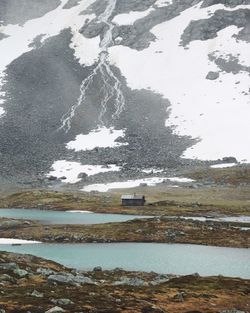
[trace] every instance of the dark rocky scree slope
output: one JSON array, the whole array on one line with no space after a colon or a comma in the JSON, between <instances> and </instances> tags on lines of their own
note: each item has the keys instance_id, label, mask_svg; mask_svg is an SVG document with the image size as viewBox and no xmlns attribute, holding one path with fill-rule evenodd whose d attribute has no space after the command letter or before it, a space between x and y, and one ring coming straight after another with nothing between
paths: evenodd
<instances>
[{"instance_id":1,"label":"dark rocky scree slope","mask_svg":"<svg viewBox=\"0 0 250 313\"><path fill-rule=\"evenodd\" d=\"M0 120L0 184L13 183L27 183L45 175L49 170L54 161L63 159L80 161L84 164L122 164L124 177L131 177L135 169L156 166L175 169L195 163L196 161L184 160L180 157L186 149L196 143L198 139L185 136L178 136L173 133L173 129L164 127L171 108L171 103L149 90L131 90L127 85L118 68L112 68L121 82L126 101L126 105L120 117L114 121L111 117L114 112L114 108L110 100L108 111L105 115L105 125L126 130L125 137L118 140L129 143L128 145L116 148L101 148L90 151L77 153L67 149L64 145L81 133L86 134L98 126L99 105L102 95L96 92L102 85L102 80L97 75L88 91L84 105L84 111L79 108L68 133L58 129L62 117L77 100L79 96L79 90L82 80L90 74L95 66L81 67L74 57L73 51L69 46L72 34L67 28L57 36L47 39L43 45L40 44L41 36L33 43L33 50L22 55L9 65L6 72L6 82L1 90L6 92L4 107L6 113ZM150 31L155 25L171 19L193 5L201 3L205 7L220 3L230 7L236 7L241 4L250 4L249 0L242 1L178 0L171 5L156 8L147 16L137 21L131 26L115 26L113 30L113 39L122 38L120 44L140 51L148 47L155 38ZM187 46L193 40L206 40L215 36L218 31L230 25L235 25L242 28L239 39L249 40L250 23L249 10L241 9L232 12L223 10L218 11L208 19L191 22L182 37L182 45ZM20 0L17 6L17 0L3 0L0 4L0 18L3 24L14 23L22 24L29 19L42 16L59 5L59 0L48 1ZM143 11L153 6L156 0L119 0L111 18L118 14L133 11ZM81 33L88 38L92 38L105 33L106 26L95 19L82 26ZM226 63L213 56L209 57L224 70L229 71L241 70L240 65L233 59ZM81 14L95 13L98 17L106 9L107 1L98 0ZM69 0L64 9L73 8L80 0ZM104 180L111 174L102 175ZM243 69L249 72L249 67Z\"/></svg>"}]
</instances>

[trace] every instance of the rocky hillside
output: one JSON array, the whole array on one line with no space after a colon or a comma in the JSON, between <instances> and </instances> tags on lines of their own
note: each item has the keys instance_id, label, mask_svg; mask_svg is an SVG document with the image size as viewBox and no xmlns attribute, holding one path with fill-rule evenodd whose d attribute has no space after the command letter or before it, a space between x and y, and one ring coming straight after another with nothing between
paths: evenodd
<instances>
[{"instance_id":1,"label":"rocky hillside","mask_svg":"<svg viewBox=\"0 0 250 313\"><path fill-rule=\"evenodd\" d=\"M233 156L239 161L250 161L250 153L246 138L249 131L249 84L250 62L249 56L250 26L250 0L60 0L0 0L0 185L19 184L46 185L51 182L45 179L51 175L60 178L53 184L78 183L78 188L87 183L121 180L146 175L143 170L155 167L168 173L210 160ZM76 179L70 179L71 172Z\"/></svg>"}]
</instances>

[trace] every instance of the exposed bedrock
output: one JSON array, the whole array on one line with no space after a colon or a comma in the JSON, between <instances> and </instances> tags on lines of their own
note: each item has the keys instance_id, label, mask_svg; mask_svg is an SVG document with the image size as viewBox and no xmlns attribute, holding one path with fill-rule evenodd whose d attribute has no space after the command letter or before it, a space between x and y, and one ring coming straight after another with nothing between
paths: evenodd
<instances>
[{"instance_id":1,"label":"exposed bedrock","mask_svg":"<svg viewBox=\"0 0 250 313\"><path fill-rule=\"evenodd\" d=\"M42 16L59 6L61 2L60 0L4 0L0 0L0 19L5 25L10 24L22 24L31 19L37 18Z\"/></svg>"},{"instance_id":2,"label":"exposed bedrock","mask_svg":"<svg viewBox=\"0 0 250 313\"><path fill-rule=\"evenodd\" d=\"M6 96L4 107L6 114L0 119L0 141L1 165L0 170L2 179L12 179L22 181L35 179L40 175L48 172L54 161L62 159L82 161L83 164L107 164L114 163L125 166L125 168L150 166L154 165L174 167L183 164L181 157L182 153L197 141L189 137L173 135L173 129L165 127L165 122L169 115L170 103L159 95L147 90L132 90L127 87L125 79L121 75L119 70L114 67L112 69L121 82L122 89L126 99L126 105L120 117L114 121L112 117L115 109L111 98L107 105L108 109L104 116L105 125L125 130L125 137L117 140L127 143L126 146L115 148L103 148L77 152L66 149L65 145L79 134L87 134L92 130L98 127L101 100L103 96L101 92L102 86L102 77L97 75L87 93L85 102L80 105L72 121L72 127L68 133L60 129L62 117L78 99L80 86L83 79L91 73L93 67L83 67L74 59L73 50L69 48L71 37L70 30L65 30L59 35L48 40L39 48L26 53L17 59L8 67L5 86Z\"/></svg>"},{"instance_id":3,"label":"exposed bedrock","mask_svg":"<svg viewBox=\"0 0 250 313\"><path fill-rule=\"evenodd\" d=\"M223 29L229 26L234 25L240 28L243 28L236 37L238 39L245 40L250 42L250 10L246 9L241 9L233 11L219 10L214 13L210 18L201 20L194 21L193 20L185 30L182 36L182 44L185 46L191 42L195 40L206 40L211 39L216 37L218 32Z\"/></svg>"}]
</instances>

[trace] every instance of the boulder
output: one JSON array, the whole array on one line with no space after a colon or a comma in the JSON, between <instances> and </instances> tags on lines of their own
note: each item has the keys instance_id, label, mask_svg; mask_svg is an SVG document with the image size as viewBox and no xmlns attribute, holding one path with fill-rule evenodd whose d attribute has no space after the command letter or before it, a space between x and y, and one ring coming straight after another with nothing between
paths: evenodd
<instances>
[{"instance_id":1,"label":"boulder","mask_svg":"<svg viewBox=\"0 0 250 313\"><path fill-rule=\"evenodd\" d=\"M61 299L53 299L52 302L53 303L57 305L68 306L66 305L75 304L69 299L63 298Z\"/></svg>"},{"instance_id":2,"label":"boulder","mask_svg":"<svg viewBox=\"0 0 250 313\"><path fill-rule=\"evenodd\" d=\"M7 274L2 274L4 275L0 275L0 282L8 282L15 283L16 281L14 278Z\"/></svg>"},{"instance_id":3,"label":"boulder","mask_svg":"<svg viewBox=\"0 0 250 313\"><path fill-rule=\"evenodd\" d=\"M53 283L70 285L76 286L74 285L91 284L95 284L95 282L89 278L81 275L74 276L74 275L66 273L62 274L51 275L48 277L48 281L49 283Z\"/></svg>"},{"instance_id":4,"label":"boulder","mask_svg":"<svg viewBox=\"0 0 250 313\"><path fill-rule=\"evenodd\" d=\"M56 306L45 312L46 313L56 313L65 312L65 310L60 307Z\"/></svg>"},{"instance_id":5,"label":"boulder","mask_svg":"<svg viewBox=\"0 0 250 313\"><path fill-rule=\"evenodd\" d=\"M219 77L219 73L217 72L213 72L211 71L207 74L206 79L211 80L215 80Z\"/></svg>"},{"instance_id":6,"label":"boulder","mask_svg":"<svg viewBox=\"0 0 250 313\"><path fill-rule=\"evenodd\" d=\"M57 180L57 177L50 175L52 176L50 176L47 178L49 181L53 181Z\"/></svg>"},{"instance_id":7,"label":"boulder","mask_svg":"<svg viewBox=\"0 0 250 313\"><path fill-rule=\"evenodd\" d=\"M22 278L28 275L29 273L25 270L19 269L15 269L13 272L13 273L21 278Z\"/></svg>"},{"instance_id":8,"label":"boulder","mask_svg":"<svg viewBox=\"0 0 250 313\"><path fill-rule=\"evenodd\" d=\"M147 286L149 285L148 282L145 281L141 279L137 278L131 278L125 277L123 278L119 281L114 282L113 285L118 286L122 285L133 286Z\"/></svg>"},{"instance_id":9,"label":"boulder","mask_svg":"<svg viewBox=\"0 0 250 313\"><path fill-rule=\"evenodd\" d=\"M43 276L47 276L55 274L55 271L51 270L47 268L39 268L36 270L37 274L41 274Z\"/></svg>"},{"instance_id":10,"label":"boulder","mask_svg":"<svg viewBox=\"0 0 250 313\"><path fill-rule=\"evenodd\" d=\"M17 269L19 268L17 264L15 263L0 263L0 269L7 270L12 270L12 271Z\"/></svg>"},{"instance_id":11,"label":"boulder","mask_svg":"<svg viewBox=\"0 0 250 313\"><path fill-rule=\"evenodd\" d=\"M86 173L82 172L78 174L78 178L82 179L86 179L88 176Z\"/></svg>"},{"instance_id":12,"label":"boulder","mask_svg":"<svg viewBox=\"0 0 250 313\"><path fill-rule=\"evenodd\" d=\"M38 292L37 290L33 290L33 291L30 295L33 297L39 298L43 298L44 297L43 293Z\"/></svg>"},{"instance_id":13,"label":"boulder","mask_svg":"<svg viewBox=\"0 0 250 313\"><path fill-rule=\"evenodd\" d=\"M185 294L184 292L181 292L177 293L177 294L173 296L172 300L175 302L184 302L184 298Z\"/></svg>"}]
</instances>

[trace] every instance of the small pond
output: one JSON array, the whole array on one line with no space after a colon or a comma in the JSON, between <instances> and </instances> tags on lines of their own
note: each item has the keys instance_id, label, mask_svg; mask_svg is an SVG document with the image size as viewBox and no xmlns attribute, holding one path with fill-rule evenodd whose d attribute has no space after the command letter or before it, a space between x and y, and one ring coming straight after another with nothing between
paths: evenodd
<instances>
[{"instance_id":1,"label":"small pond","mask_svg":"<svg viewBox=\"0 0 250 313\"><path fill-rule=\"evenodd\" d=\"M146 216L129 215L117 214L99 214L86 211L52 211L48 210L28 209L0 209L0 217L19 219L32 220L36 220L41 222L45 224L95 224L115 222L122 222L138 218L146 218Z\"/></svg>"},{"instance_id":2,"label":"small pond","mask_svg":"<svg viewBox=\"0 0 250 313\"><path fill-rule=\"evenodd\" d=\"M230 277L240 277L250 279L250 249L216 247L195 245L173 244L141 243L121 243L115 244L36 244L16 246L8 245L0 245L0 250L5 251L31 254L58 262L66 266L86 270L94 269L93 267L100 266L106 269L112 269L119 267L129 270L146 271L154 271L160 273L168 273L184 275L196 272L203 276L218 275L219 274Z\"/></svg>"}]
</instances>

